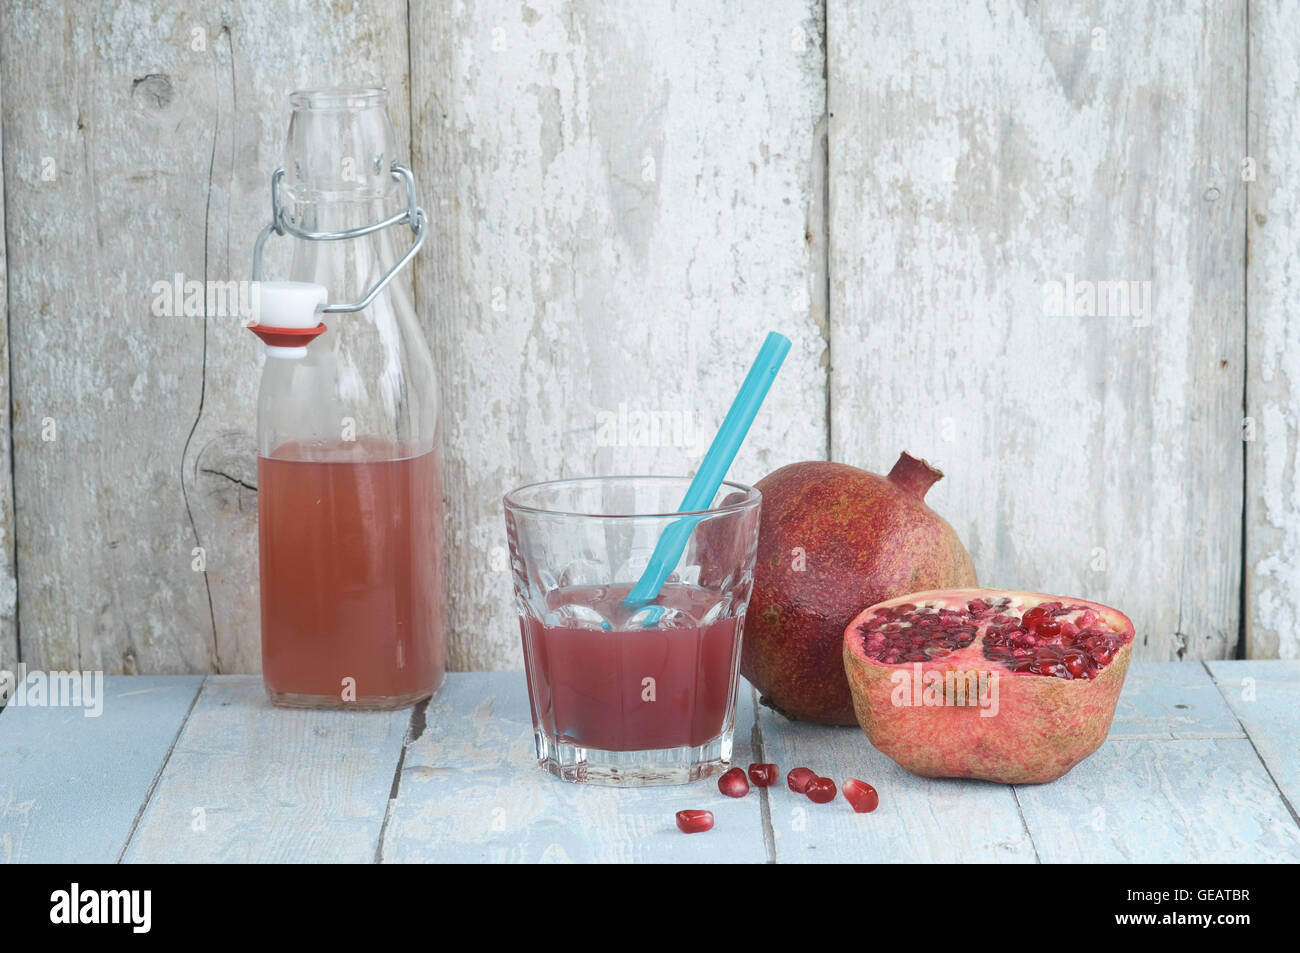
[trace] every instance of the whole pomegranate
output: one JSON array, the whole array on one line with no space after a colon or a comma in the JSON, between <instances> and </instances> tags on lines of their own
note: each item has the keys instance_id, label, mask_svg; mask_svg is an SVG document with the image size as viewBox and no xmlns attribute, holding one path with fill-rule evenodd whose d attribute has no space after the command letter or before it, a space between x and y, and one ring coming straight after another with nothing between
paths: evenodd
<instances>
[{"instance_id":1,"label":"whole pomegranate","mask_svg":"<svg viewBox=\"0 0 1300 953\"><path fill-rule=\"evenodd\" d=\"M753 591L742 640L741 672L762 694L766 703L790 717L837 725L855 725L854 711L842 659L844 626L865 606L916 590L977 585L969 555L950 525L924 503L924 495L943 473L904 452L886 478L845 464L820 461L797 463L781 468L756 483L763 499Z\"/></svg>"},{"instance_id":2,"label":"whole pomegranate","mask_svg":"<svg viewBox=\"0 0 1300 953\"><path fill-rule=\"evenodd\" d=\"M843 656L858 721L873 745L906 769L922 776L978 778L1008 783L1040 783L1057 779L1099 747L1107 735L1130 659L1134 628L1128 617L1117 610L1086 600L993 589L957 589L915 593L868 607L844 631Z\"/></svg>"}]
</instances>

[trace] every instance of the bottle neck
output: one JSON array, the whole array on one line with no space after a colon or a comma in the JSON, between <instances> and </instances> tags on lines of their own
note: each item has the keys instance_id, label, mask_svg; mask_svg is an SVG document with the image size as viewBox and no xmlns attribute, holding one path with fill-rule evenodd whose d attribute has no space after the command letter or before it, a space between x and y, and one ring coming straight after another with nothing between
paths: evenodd
<instances>
[{"instance_id":1,"label":"bottle neck","mask_svg":"<svg viewBox=\"0 0 1300 953\"><path fill-rule=\"evenodd\" d=\"M295 238L291 274L293 280L322 284L328 289L330 303L343 303L358 300L397 260L393 236L394 228L390 227L356 238L328 241L312 241ZM393 211L393 202L380 199L359 199L298 204L293 211L294 223L304 230L318 232L339 232L371 225L389 217Z\"/></svg>"},{"instance_id":2,"label":"bottle neck","mask_svg":"<svg viewBox=\"0 0 1300 953\"><path fill-rule=\"evenodd\" d=\"M325 201L293 202L288 211L289 218L297 227L310 231L341 231L369 225L387 218L397 210L395 189L393 195L385 198L362 198Z\"/></svg>"},{"instance_id":3,"label":"bottle neck","mask_svg":"<svg viewBox=\"0 0 1300 953\"><path fill-rule=\"evenodd\" d=\"M283 188L288 200L286 212L293 224L307 232L343 231L382 222L405 202L391 174L395 157L395 137L386 106L388 93L378 88L340 87L331 89L300 90L290 96L292 111L285 149ZM326 285L332 304L356 301L394 262L392 229L384 229L359 238L330 241L296 240L292 278Z\"/></svg>"}]
</instances>

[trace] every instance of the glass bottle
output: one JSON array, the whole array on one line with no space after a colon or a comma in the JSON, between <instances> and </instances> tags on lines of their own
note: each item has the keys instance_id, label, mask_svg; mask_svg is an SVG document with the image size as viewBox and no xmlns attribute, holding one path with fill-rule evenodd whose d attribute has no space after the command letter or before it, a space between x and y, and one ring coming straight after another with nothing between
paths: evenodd
<instances>
[{"instance_id":1,"label":"glass bottle","mask_svg":"<svg viewBox=\"0 0 1300 953\"><path fill-rule=\"evenodd\" d=\"M443 505L438 386L432 358L416 317L407 270L400 270L365 307L352 311L400 260L395 242L415 234L414 180L394 160L395 138L383 89L341 88L294 92L284 167L272 187L277 219L259 240L253 277L259 277L261 245L272 230L292 236L291 282L264 283L256 331L268 345L258 405L259 544L263 675L272 702L288 707L386 709L404 707L432 695L444 677L446 636L443 555ZM412 215L396 221L404 205Z\"/></svg>"}]
</instances>

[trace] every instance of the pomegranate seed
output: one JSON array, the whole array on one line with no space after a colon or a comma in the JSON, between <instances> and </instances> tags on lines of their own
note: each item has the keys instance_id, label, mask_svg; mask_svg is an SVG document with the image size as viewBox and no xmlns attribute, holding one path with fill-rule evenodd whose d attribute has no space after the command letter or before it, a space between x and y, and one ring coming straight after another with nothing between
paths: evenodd
<instances>
[{"instance_id":1,"label":"pomegranate seed","mask_svg":"<svg viewBox=\"0 0 1300 953\"><path fill-rule=\"evenodd\" d=\"M1033 663L1031 670L1037 674L1070 679L1069 671L1062 661L1056 659L1042 658Z\"/></svg>"},{"instance_id":2,"label":"pomegranate seed","mask_svg":"<svg viewBox=\"0 0 1300 953\"><path fill-rule=\"evenodd\" d=\"M870 813L878 807L879 797L873 786L857 779L852 778L845 781L842 789L845 797L857 813Z\"/></svg>"},{"instance_id":3,"label":"pomegranate seed","mask_svg":"<svg viewBox=\"0 0 1300 953\"><path fill-rule=\"evenodd\" d=\"M1047 611L1041 607L1036 607L1023 614L1022 621L1025 626L1032 631L1036 629L1041 621L1048 615Z\"/></svg>"},{"instance_id":4,"label":"pomegranate seed","mask_svg":"<svg viewBox=\"0 0 1300 953\"><path fill-rule=\"evenodd\" d=\"M1057 637L1061 634L1061 628L1059 623L1051 620L1044 620L1038 625L1036 633L1040 638L1047 639L1053 639Z\"/></svg>"},{"instance_id":5,"label":"pomegranate seed","mask_svg":"<svg viewBox=\"0 0 1300 953\"><path fill-rule=\"evenodd\" d=\"M714 826L714 818L712 812L707 810L683 810L676 813L676 824L680 831L688 834L708 831Z\"/></svg>"},{"instance_id":6,"label":"pomegranate seed","mask_svg":"<svg viewBox=\"0 0 1300 953\"><path fill-rule=\"evenodd\" d=\"M736 767L727 771L719 777L718 784L719 791L726 796L737 798L743 797L749 792L750 786L743 769Z\"/></svg>"},{"instance_id":7,"label":"pomegranate seed","mask_svg":"<svg viewBox=\"0 0 1300 953\"><path fill-rule=\"evenodd\" d=\"M833 779L817 777L809 782L804 793L811 800L817 803L827 803L835 799L837 791Z\"/></svg>"},{"instance_id":8,"label":"pomegranate seed","mask_svg":"<svg viewBox=\"0 0 1300 953\"><path fill-rule=\"evenodd\" d=\"M780 770L776 764L760 763L749 764L748 773L749 779L756 787L767 787L774 783L778 776Z\"/></svg>"},{"instance_id":9,"label":"pomegranate seed","mask_svg":"<svg viewBox=\"0 0 1300 953\"><path fill-rule=\"evenodd\" d=\"M973 614L978 614L985 611L990 607L982 600L976 599L969 602L967 606L968 610Z\"/></svg>"},{"instance_id":10,"label":"pomegranate seed","mask_svg":"<svg viewBox=\"0 0 1300 953\"><path fill-rule=\"evenodd\" d=\"M796 793L805 793L810 782L817 779L817 775L809 769L805 767L797 767L789 772L787 776L787 781L789 789Z\"/></svg>"}]
</instances>

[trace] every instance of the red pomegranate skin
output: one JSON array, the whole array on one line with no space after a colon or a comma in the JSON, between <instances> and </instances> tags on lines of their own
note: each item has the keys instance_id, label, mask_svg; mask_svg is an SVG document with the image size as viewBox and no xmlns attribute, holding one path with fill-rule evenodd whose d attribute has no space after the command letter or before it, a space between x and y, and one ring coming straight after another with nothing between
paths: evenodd
<instances>
[{"instance_id":1,"label":"red pomegranate skin","mask_svg":"<svg viewBox=\"0 0 1300 953\"><path fill-rule=\"evenodd\" d=\"M1043 602L1059 601L1092 609L1122 645L1095 677L1070 679L1027 673L998 671L998 714L982 718L978 707L895 705L893 673L913 666L909 662L890 664L875 661L865 653L861 626L881 605L868 607L843 632L843 662L851 684L858 722L873 745L905 769L921 776L975 778L1011 784L1047 783L1062 776L1099 747L1106 739L1131 657L1134 629L1131 620L1117 609L1085 600L1008 590L974 589L912 593L881 604L939 602L960 606L976 598L1011 597L1026 609ZM999 667L982 656L983 633L967 648L921 663L923 672L995 670Z\"/></svg>"},{"instance_id":2,"label":"red pomegranate skin","mask_svg":"<svg viewBox=\"0 0 1300 953\"><path fill-rule=\"evenodd\" d=\"M831 725L857 725L843 662L844 627L866 606L917 590L977 586L972 560L951 526L924 502L924 494L943 473L904 452L887 478L840 462L812 461L784 466L756 483L763 499L753 592L743 631L741 673L763 694L765 703L790 717Z\"/></svg>"}]
</instances>

